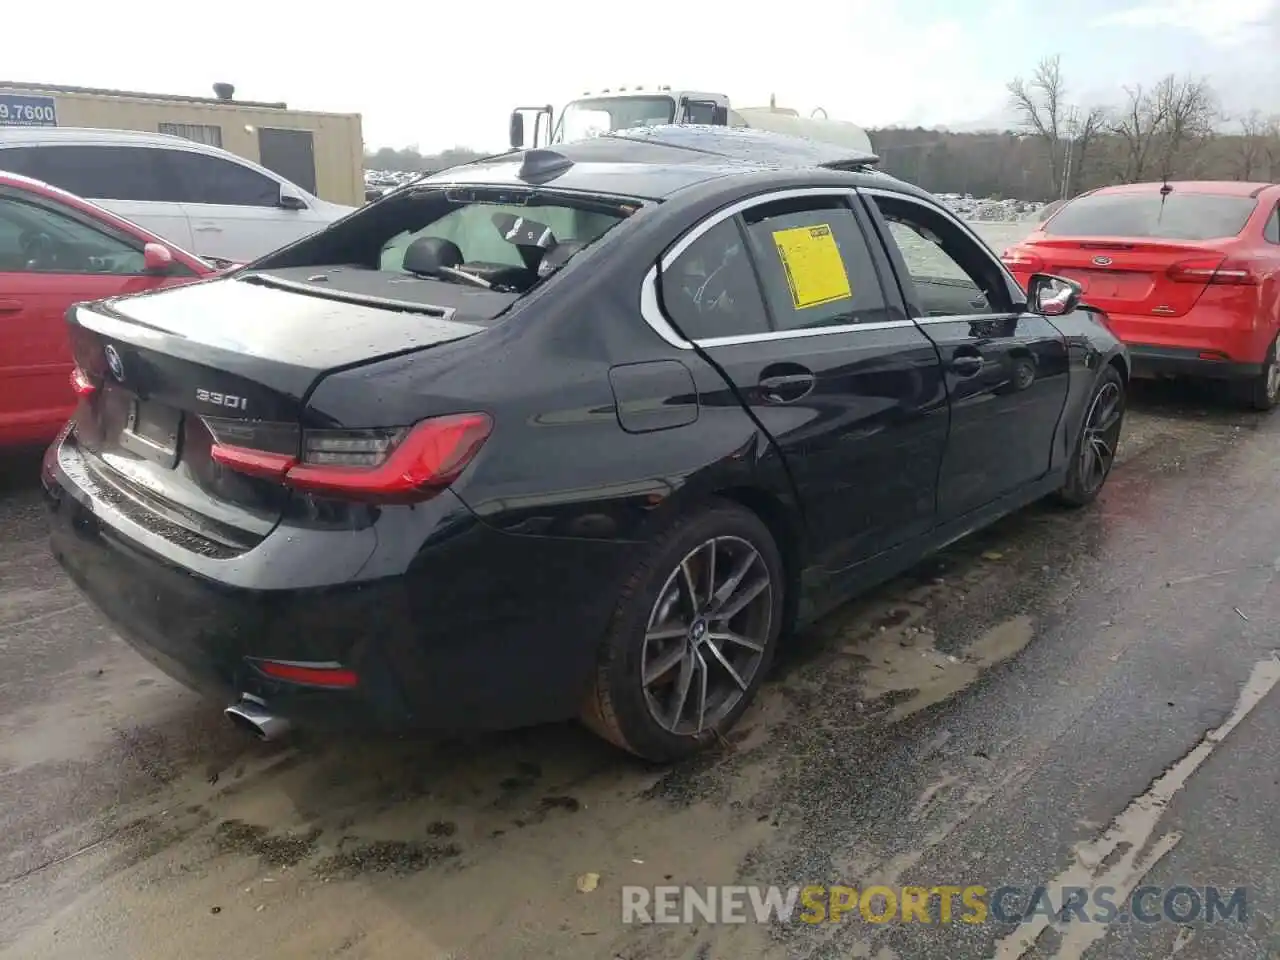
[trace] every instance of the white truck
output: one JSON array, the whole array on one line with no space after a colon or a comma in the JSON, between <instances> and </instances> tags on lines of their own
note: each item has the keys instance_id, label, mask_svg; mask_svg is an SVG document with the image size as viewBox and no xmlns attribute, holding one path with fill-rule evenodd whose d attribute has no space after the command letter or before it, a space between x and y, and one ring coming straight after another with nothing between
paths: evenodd
<instances>
[{"instance_id":1,"label":"white truck","mask_svg":"<svg viewBox=\"0 0 1280 960\"><path fill-rule=\"evenodd\" d=\"M768 107L732 108L725 94L672 89L667 85L647 90L641 87L605 90L570 101L556 118L553 106L519 107L511 113L509 134L511 148L536 147L584 139L620 129L674 123L706 124L761 129L825 142L869 154L874 152L866 131L853 123L828 119L823 108L818 108L806 119L793 109L778 107L773 96ZM525 114L533 114L532 142L526 142Z\"/></svg>"}]
</instances>

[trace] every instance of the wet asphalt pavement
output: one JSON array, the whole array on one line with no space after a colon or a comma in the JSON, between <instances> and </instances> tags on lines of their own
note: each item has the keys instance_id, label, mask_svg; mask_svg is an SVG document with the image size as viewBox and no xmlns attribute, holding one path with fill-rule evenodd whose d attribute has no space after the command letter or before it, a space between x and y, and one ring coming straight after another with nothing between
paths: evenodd
<instances>
[{"instance_id":1,"label":"wet asphalt pavement","mask_svg":"<svg viewBox=\"0 0 1280 960\"><path fill-rule=\"evenodd\" d=\"M108 632L62 578L45 549L32 457L3 460L0 496L0 957L117 960L204 958L635 958L1073 958L1251 960L1280 957L1280 638L1280 510L1277 506L1280 419L1238 412L1209 393L1149 385L1135 392L1116 471L1098 505L1079 513L1037 506L950 550L797 638L729 746L674 770L648 769L569 725L458 740L251 742L225 724L219 711L157 673ZM1245 922L1054 923L1042 913L1021 924L941 922L935 900L930 923L868 923L856 908L839 923L622 924L622 885L735 884L1045 888L1056 906L1063 886L1112 887L1117 905L1135 888L1160 887L1148 911L1174 886L1245 888ZM1026 895L1009 895L1002 916L1026 907Z\"/></svg>"}]
</instances>

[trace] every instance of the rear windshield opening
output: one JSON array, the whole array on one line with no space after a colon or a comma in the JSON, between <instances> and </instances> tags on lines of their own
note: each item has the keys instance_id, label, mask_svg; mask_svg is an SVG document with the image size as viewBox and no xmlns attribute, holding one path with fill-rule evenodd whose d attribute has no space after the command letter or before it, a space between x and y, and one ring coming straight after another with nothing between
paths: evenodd
<instances>
[{"instance_id":1,"label":"rear windshield opening","mask_svg":"<svg viewBox=\"0 0 1280 960\"><path fill-rule=\"evenodd\" d=\"M1047 235L1070 237L1081 236L1170 239L1196 241L1233 237L1239 234L1258 204L1256 198L1226 195L1172 191L1165 199L1154 189L1148 193L1100 193L1077 198L1066 205L1042 227Z\"/></svg>"},{"instance_id":2,"label":"rear windshield opening","mask_svg":"<svg viewBox=\"0 0 1280 960\"><path fill-rule=\"evenodd\" d=\"M534 189L428 186L404 190L362 210L298 244L253 263L253 272L300 267L355 266L374 271L388 283L407 278L425 279L520 296L564 266L576 254L598 240L640 206L639 201L575 196ZM392 288L396 299L409 300L416 285L400 283Z\"/></svg>"}]
</instances>

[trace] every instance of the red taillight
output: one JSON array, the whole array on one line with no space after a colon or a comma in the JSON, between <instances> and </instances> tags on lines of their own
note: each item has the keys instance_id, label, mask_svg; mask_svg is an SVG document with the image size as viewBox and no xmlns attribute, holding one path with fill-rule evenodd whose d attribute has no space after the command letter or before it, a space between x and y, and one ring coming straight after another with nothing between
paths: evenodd
<instances>
[{"instance_id":1,"label":"red taillight","mask_svg":"<svg viewBox=\"0 0 1280 960\"><path fill-rule=\"evenodd\" d=\"M1240 260L1226 260L1218 268L1210 282L1214 284L1255 286L1261 284L1261 279L1254 271L1252 262Z\"/></svg>"},{"instance_id":2,"label":"red taillight","mask_svg":"<svg viewBox=\"0 0 1280 960\"><path fill-rule=\"evenodd\" d=\"M78 365L73 368L70 379L72 389L77 396L84 397L91 395L96 391L97 387L90 379L86 373Z\"/></svg>"},{"instance_id":3,"label":"red taillight","mask_svg":"<svg viewBox=\"0 0 1280 960\"><path fill-rule=\"evenodd\" d=\"M343 499L380 503L409 503L424 500L450 485L472 460L492 430L492 419L485 413L468 413L428 419L406 430L304 430L302 458L217 442L211 446L211 457L219 463L238 472L278 481L300 491Z\"/></svg>"},{"instance_id":4,"label":"red taillight","mask_svg":"<svg viewBox=\"0 0 1280 960\"><path fill-rule=\"evenodd\" d=\"M251 448L220 443L214 443L210 449L210 456L216 462L237 472L274 480L283 480L288 471L298 461L293 456L256 450Z\"/></svg>"},{"instance_id":5,"label":"red taillight","mask_svg":"<svg viewBox=\"0 0 1280 960\"><path fill-rule=\"evenodd\" d=\"M1001 259L1010 271L1020 273L1035 273L1044 271L1044 261L1038 256L1025 249L1015 247L1005 250L1001 255Z\"/></svg>"},{"instance_id":6,"label":"red taillight","mask_svg":"<svg viewBox=\"0 0 1280 960\"><path fill-rule=\"evenodd\" d=\"M1258 285L1260 281L1249 262L1229 260L1220 255L1216 255L1179 261L1168 268L1166 274L1169 279L1175 282L1223 285Z\"/></svg>"},{"instance_id":7,"label":"red taillight","mask_svg":"<svg viewBox=\"0 0 1280 960\"><path fill-rule=\"evenodd\" d=\"M257 667L267 676L293 683L332 688L351 688L358 685L358 676L356 672L337 664L321 664L284 661L263 660L256 663Z\"/></svg>"}]
</instances>

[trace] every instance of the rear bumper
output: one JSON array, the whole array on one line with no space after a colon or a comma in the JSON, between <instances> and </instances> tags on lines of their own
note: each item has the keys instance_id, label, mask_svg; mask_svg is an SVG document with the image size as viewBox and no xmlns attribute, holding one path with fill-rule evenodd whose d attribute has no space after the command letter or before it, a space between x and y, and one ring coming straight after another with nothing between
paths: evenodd
<instances>
[{"instance_id":1,"label":"rear bumper","mask_svg":"<svg viewBox=\"0 0 1280 960\"><path fill-rule=\"evenodd\" d=\"M1170 376L1183 376L1212 379L1231 380L1249 379L1261 375L1263 364L1239 362L1225 358L1219 359L1209 359L1201 356L1202 350L1184 348L1130 344L1128 348L1132 363L1132 376L1146 378Z\"/></svg>"},{"instance_id":2,"label":"rear bumper","mask_svg":"<svg viewBox=\"0 0 1280 960\"><path fill-rule=\"evenodd\" d=\"M504 534L481 523L449 492L429 503L436 531L398 574L299 589L244 587L244 564L253 564L256 549L237 558L239 585L208 576L131 539L113 522L111 508L88 501L58 465L54 446L46 456L43 473L52 552L77 586L128 643L156 667L183 683L227 704L246 691L265 701L272 712L304 725L333 729L502 729L576 716L594 668L596 649L637 545L613 542L540 538ZM309 687L268 678L252 665L261 659L343 664L358 674L358 685L342 690ZM377 569L383 542L404 551L404 535L387 530L365 568ZM382 521L405 528L405 518L388 513ZM342 550L344 532L334 532L333 550ZM280 529L270 539L289 535Z\"/></svg>"}]
</instances>

